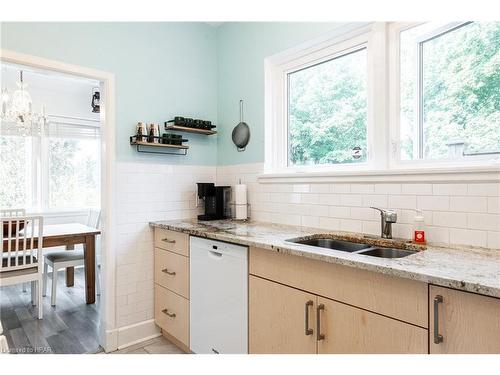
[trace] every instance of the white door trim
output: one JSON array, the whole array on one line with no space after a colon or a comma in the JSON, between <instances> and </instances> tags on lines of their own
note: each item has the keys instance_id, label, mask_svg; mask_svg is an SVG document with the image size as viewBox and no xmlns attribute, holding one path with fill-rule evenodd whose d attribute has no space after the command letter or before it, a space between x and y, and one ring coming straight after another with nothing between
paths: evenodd
<instances>
[{"instance_id":1,"label":"white door trim","mask_svg":"<svg viewBox=\"0 0 500 375\"><path fill-rule=\"evenodd\" d=\"M116 267L114 241L115 220L114 216L115 166L115 77L113 73L102 71L49 59L25 54L0 48L0 61L8 62L58 72L99 80L103 83L101 97L104 104L101 108L100 120L103 125L103 135L101 139L101 202L103 230L102 241L102 268L103 292L101 298L100 321L100 333L99 342L106 352L118 349L118 344L116 332L115 289L115 273Z\"/></svg>"}]
</instances>

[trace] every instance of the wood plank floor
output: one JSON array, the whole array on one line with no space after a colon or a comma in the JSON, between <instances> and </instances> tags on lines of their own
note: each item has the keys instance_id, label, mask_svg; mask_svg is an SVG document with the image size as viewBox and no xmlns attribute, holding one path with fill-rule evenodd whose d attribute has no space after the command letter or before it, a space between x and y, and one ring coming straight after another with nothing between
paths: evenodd
<instances>
[{"instance_id":1,"label":"wood plank floor","mask_svg":"<svg viewBox=\"0 0 500 375\"><path fill-rule=\"evenodd\" d=\"M58 278L57 305L53 308L50 304L50 292L51 282L49 277L47 295L44 299L43 320L37 320L37 308L31 305L31 295L29 285L26 292L22 292L22 284L14 285L0 288L0 318L11 353L69 353L73 354L90 353L97 353L100 349L98 338L99 312L100 297L97 296L95 304L89 305L85 304L84 276L83 268L76 268L75 273L75 286L70 288L65 286L64 270L59 271Z\"/></svg>"}]
</instances>

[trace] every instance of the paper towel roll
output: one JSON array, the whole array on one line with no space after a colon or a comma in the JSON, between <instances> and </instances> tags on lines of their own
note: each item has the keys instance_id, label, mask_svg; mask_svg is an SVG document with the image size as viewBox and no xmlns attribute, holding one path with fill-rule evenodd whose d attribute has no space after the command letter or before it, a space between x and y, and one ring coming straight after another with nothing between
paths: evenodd
<instances>
[{"instance_id":1,"label":"paper towel roll","mask_svg":"<svg viewBox=\"0 0 500 375\"><path fill-rule=\"evenodd\" d=\"M245 220L248 218L247 209L247 204L241 205L243 204L236 204L235 207L236 214L235 217L237 220Z\"/></svg>"},{"instance_id":2,"label":"paper towel roll","mask_svg":"<svg viewBox=\"0 0 500 375\"><path fill-rule=\"evenodd\" d=\"M234 190L234 195L235 193L234 199L234 203L237 205L246 205L247 203L247 186L244 184L236 184Z\"/></svg>"}]
</instances>

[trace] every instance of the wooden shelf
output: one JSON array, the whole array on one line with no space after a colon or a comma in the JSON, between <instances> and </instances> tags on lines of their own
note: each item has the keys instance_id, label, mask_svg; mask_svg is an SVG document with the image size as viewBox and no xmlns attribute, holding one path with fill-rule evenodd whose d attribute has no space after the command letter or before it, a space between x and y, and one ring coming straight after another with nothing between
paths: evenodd
<instances>
[{"instance_id":1,"label":"wooden shelf","mask_svg":"<svg viewBox=\"0 0 500 375\"><path fill-rule=\"evenodd\" d=\"M177 125L166 125L165 128L167 130L172 130L185 132L192 133L202 134L206 135L210 135L217 134L217 132L213 130L200 129L185 127Z\"/></svg>"},{"instance_id":2,"label":"wooden shelf","mask_svg":"<svg viewBox=\"0 0 500 375\"><path fill-rule=\"evenodd\" d=\"M189 146L179 145L175 145L155 143L143 142L131 141L130 144L137 147L138 152L146 153L167 154L182 155L186 155L189 148ZM150 147L157 148L158 151L149 151L143 147ZM171 152L177 150L183 151L183 153ZM163 149L165 151L159 151Z\"/></svg>"}]
</instances>

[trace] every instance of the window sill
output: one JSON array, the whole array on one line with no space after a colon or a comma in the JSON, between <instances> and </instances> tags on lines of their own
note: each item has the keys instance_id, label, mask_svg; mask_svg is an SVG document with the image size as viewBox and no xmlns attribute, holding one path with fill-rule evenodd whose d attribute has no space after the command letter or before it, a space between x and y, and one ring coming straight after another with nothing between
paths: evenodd
<instances>
[{"instance_id":1,"label":"window sill","mask_svg":"<svg viewBox=\"0 0 500 375\"><path fill-rule=\"evenodd\" d=\"M392 182L396 183L413 182L500 182L500 165L496 166L478 167L429 168L398 169L382 170L346 171L297 172L265 173L258 176L259 183L342 183L385 182Z\"/></svg>"}]
</instances>

